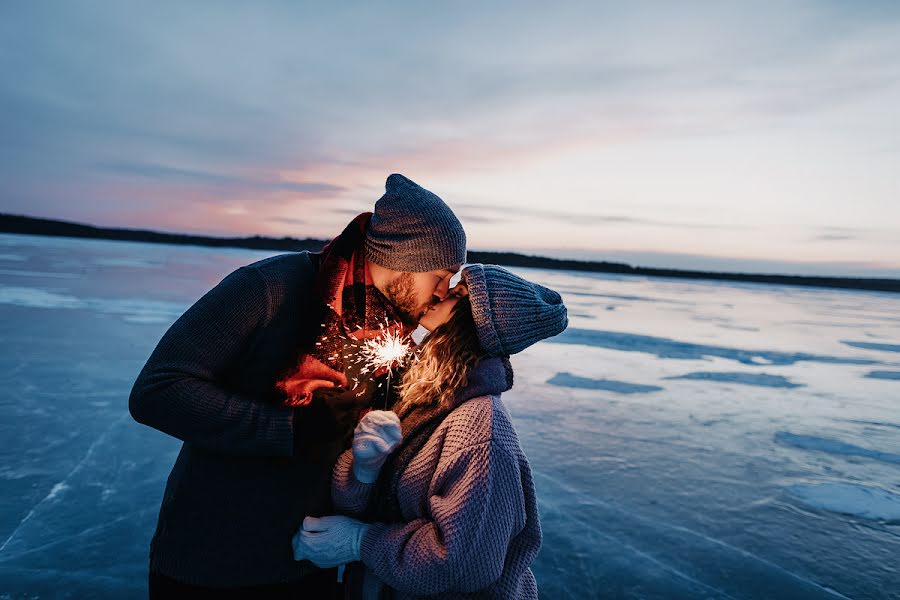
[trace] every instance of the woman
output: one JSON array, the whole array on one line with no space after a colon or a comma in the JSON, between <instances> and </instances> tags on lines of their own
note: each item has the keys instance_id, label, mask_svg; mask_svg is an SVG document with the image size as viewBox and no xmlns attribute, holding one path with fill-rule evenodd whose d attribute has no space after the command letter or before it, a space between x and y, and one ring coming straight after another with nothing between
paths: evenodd
<instances>
[{"instance_id":1,"label":"woman","mask_svg":"<svg viewBox=\"0 0 900 600\"><path fill-rule=\"evenodd\" d=\"M399 399L391 411L370 411L356 426L352 447L341 455L333 473L332 496L338 515L306 519L294 539L295 559L308 559L322 568L349 563L345 577L349 598L411 598L423 597L484 598L537 598L536 582L529 568L542 541L530 468L499 394L512 387L512 369L507 356L566 329L568 315L559 294L495 266L475 264L464 269L462 283L420 321L431 332L417 350L417 359L403 375Z\"/></svg>"}]
</instances>

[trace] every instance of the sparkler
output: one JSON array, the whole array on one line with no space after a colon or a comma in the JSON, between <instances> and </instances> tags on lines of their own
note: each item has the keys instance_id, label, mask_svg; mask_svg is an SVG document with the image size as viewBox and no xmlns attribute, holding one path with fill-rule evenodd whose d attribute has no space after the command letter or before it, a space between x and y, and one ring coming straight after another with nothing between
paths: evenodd
<instances>
[{"instance_id":1,"label":"sparkler","mask_svg":"<svg viewBox=\"0 0 900 600\"><path fill-rule=\"evenodd\" d=\"M391 333L386 324L385 329L386 333L378 338L365 340L361 352L361 360L365 360L366 366L364 372L386 369L387 373L387 384L385 392L385 409L387 406L393 369L405 363L409 356L410 347L399 333Z\"/></svg>"}]
</instances>

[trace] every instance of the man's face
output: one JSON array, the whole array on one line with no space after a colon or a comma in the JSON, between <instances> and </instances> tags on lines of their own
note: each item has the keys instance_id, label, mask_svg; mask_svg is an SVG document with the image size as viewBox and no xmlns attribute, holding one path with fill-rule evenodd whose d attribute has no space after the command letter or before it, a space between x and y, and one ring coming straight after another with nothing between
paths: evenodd
<instances>
[{"instance_id":1,"label":"man's face","mask_svg":"<svg viewBox=\"0 0 900 600\"><path fill-rule=\"evenodd\" d=\"M416 325L431 306L446 298L450 287L450 279L458 272L462 264L445 269L419 273L399 272L386 287L385 294L388 299L397 309L408 325Z\"/></svg>"}]
</instances>

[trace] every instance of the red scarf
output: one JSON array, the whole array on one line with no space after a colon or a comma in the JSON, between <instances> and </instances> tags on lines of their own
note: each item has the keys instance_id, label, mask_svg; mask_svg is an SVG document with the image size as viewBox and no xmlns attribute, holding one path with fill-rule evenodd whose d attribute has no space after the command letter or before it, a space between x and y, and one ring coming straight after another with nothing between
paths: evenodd
<instances>
[{"instance_id":1,"label":"red scarf","mask_svg":"<svg viewBox=\"0 0 900 600\"><path fill-rule=\"evenodd\" d=\"M276 383L277 388L286 393L285 406L305 406L312 401L313 395L339 396L346 402L358 405L369 404L378 388L373 379L385 372L386 368L374 370L362 358L361 351L365 341L381 338L389 334L401 336L409 346L413 345L410 336L414 327L404 326L394 307L374 285L365 258L365 235L372 213L366 212L356 217L341 234L324 247L320 259L320 267L316 284L316 292L322 304L323 318L318 336L308 347L302 349L293 372Z\"/></svg>"}]
</instances>

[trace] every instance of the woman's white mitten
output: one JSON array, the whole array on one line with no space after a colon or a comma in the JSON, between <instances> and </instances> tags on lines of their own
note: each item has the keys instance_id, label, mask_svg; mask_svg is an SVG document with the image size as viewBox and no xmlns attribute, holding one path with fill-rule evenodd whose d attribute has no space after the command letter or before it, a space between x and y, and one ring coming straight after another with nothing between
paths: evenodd
<instances>
[{"instance_id":1,"label":"woman's white mitten","mask_svg":"<svg viewBox=\"0 0 900 600\"><path fill-rule=\"evenodd\" d=\"M353 452L353 469L356 479L364 483L372 483L377 480L381 468L389 455L402 442L402 435L399 417L392 411L374 410L367 413L360 421L355 430L352 444Z\"/></svg>"}]
</instances>

